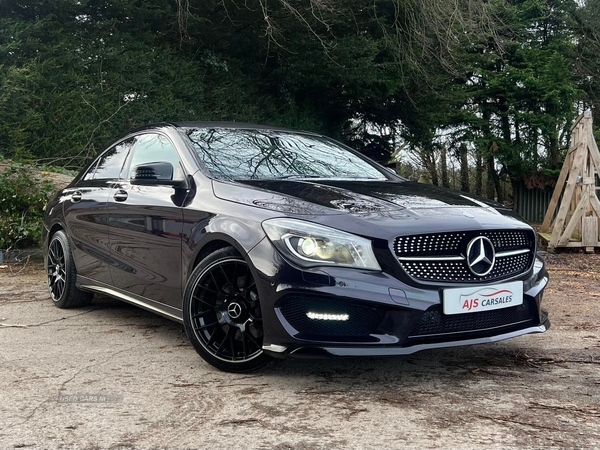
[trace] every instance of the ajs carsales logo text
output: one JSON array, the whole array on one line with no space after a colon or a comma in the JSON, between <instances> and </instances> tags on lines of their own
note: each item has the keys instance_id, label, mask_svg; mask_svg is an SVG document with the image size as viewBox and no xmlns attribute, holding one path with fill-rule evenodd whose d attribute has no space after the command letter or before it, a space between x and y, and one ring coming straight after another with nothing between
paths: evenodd
<instances>
[{"instance_id":1,"label":"ajs carsales logo text","mask_svg":"<svg viewBox=\"0 0 600 450\"><path fill-rule=\"evenodd\" d=\"M479 308L484 309L487 307L510 303L513 301L513 291L506 289L498 290L494 288L484 288L469 294L465 294L461 295L459 301L463 310L470 310Z\"/></svg>"}]
</instances>

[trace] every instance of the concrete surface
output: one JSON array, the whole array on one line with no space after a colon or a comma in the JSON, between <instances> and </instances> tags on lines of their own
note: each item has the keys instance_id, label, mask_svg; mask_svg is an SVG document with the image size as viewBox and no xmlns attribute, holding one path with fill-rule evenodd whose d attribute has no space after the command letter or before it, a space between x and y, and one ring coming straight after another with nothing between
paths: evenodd
<instances>
[{"instance_id":1,"label":"concrete surface","mask_svg":"<svg viewBox=\"0 0 600 450\"><path fill-rule=\"evenodd\" d=\"M114 300L98 297L93 306L77 310L58 310L48 298L42 267L30 264L17 274L18 267L0 265L0 448L125 448L287 449L440 448L600 448L600 255L548 255L552 278L545 300L554 327L543 335L527 336L496 344L426 352L390 359L340 359L276 362L258 374L234 375L216 371L197 356L179 325Z\"/></svg>"}]
</instances>

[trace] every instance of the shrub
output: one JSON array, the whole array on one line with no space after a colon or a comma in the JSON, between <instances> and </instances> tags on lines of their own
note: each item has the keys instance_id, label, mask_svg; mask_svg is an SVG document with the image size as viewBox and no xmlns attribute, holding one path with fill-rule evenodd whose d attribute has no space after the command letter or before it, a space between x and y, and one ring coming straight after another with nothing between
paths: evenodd
<instances>
[{"instance_id":1,"label":"shrub","mask_svg":"<svg viewBox=\"0 0 600 450\"><path fill-rule=\"evenodd\" d=\"M37 173L32 167L12 163L4 170L0 171L0 249L23 247L35 245L41 246L41 239L42 221L44 213L44 208L55 187L44 173Z\"/></svg>"}]
</instances>

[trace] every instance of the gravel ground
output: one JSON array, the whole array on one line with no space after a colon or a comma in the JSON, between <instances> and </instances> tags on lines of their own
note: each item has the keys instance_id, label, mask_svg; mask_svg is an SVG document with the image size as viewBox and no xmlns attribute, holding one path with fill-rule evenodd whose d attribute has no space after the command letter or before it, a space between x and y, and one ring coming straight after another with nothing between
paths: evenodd
<instances>
[{"instance_id":1,"label":"gravel ground","mask_svg":"<svg viewBox=\"0 0 600 450\"><path fill-rule=\"evenodd\" d=\"M42 267L30 265L16 275L16 267L0 265L0 448L241 448L289 449L440 448L600 448L600 255L564 254L547 256L552 278L545 301L553 326L549 332L489 345L423 352L407 357L383 359L344 359L281 361L256 374L238 375L219 372L203 362L195 353L179 325L114 300L98 297L92 307L75 310L58 310L48 299ZM87 395L88 403L67 402L77 395Z\"/></svg>"}]
</instances>

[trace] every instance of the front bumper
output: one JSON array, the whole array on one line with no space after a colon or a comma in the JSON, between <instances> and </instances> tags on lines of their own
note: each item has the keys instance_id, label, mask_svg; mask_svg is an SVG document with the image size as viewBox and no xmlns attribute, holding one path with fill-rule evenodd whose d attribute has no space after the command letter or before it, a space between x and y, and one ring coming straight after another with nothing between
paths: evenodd
<instances>
[{"instance_id":1,"label":"front bumper","mask_svg":"<svg viewBox=\"0 0 600 450\"><path fill-rule=\"evenodd\" d=\"M544 324L507 333L486 337L453 341L445 341L436 343L422 344L418 344L406 347L391 346L369 347L359 347L355 346L351 347L326 347L316 347L312 346L306 347L301 347L288 351L289 356L296 358L307 358L327 356L383 356L406 355L425 350L432 349L481 344L496 342L528 334L538 333L542 333L548 330L550 326L550 322L547 318ZM273 355L281 357L283 352L286 352L286 348L279 346L271 346L262 348Z\"/></svg>"},{"instance_id":2,"label":"front bumper","mask_svg":"<svg viewBox=\"0 0 600 450\"><path fill-rule=\"evenodd\" d=\"M517 278L523 281L524 305L499 310L449 316L444 316L441 308L443 288L408 284L384 271L378 272L332 267L313 269L300 269L282 258L266 238L248 254L261 300L264 327L263 350L276 357L362 356L381 356L410 354L420 350L495 342L527 334L544 332L551 326L547 314L541 307L543 292L548 282L548 275L543 262L537 259L529 272ZM314 309L348 315L350 319L344 323L322 321L316 324L306 317L306 311Z\"/></svg>"}]
</instances>

